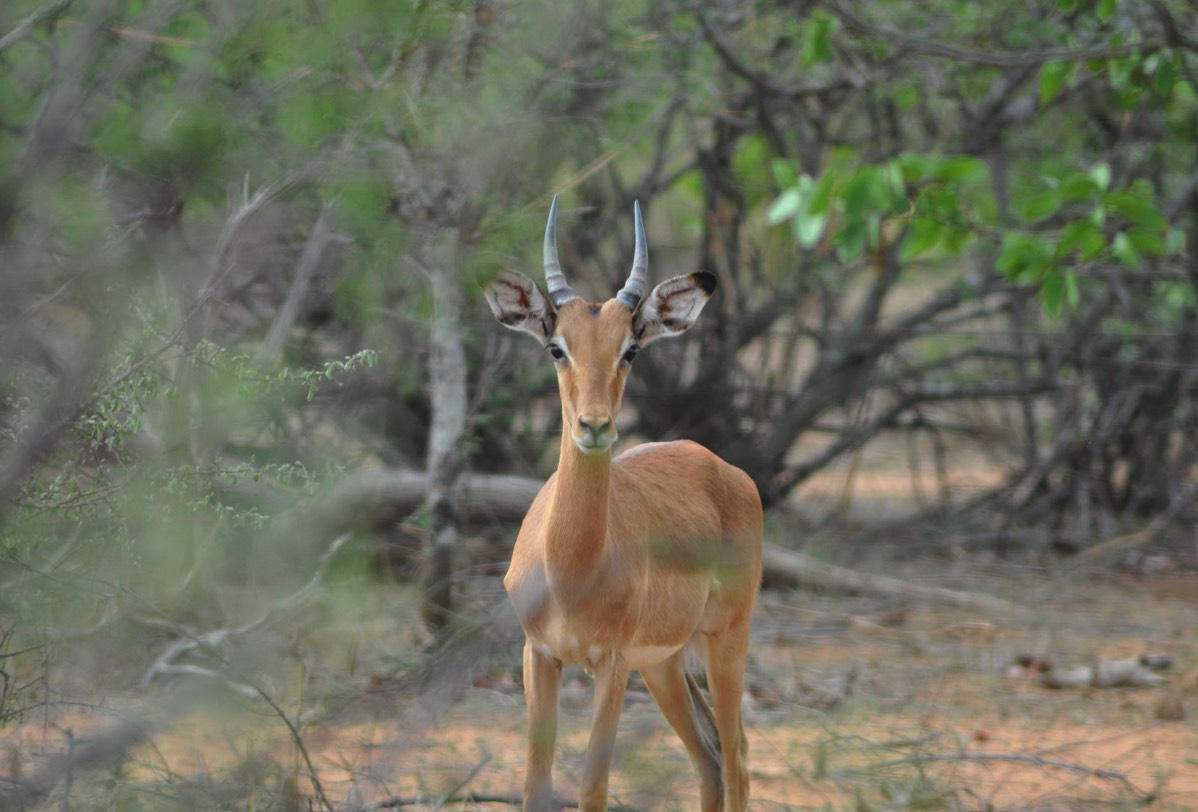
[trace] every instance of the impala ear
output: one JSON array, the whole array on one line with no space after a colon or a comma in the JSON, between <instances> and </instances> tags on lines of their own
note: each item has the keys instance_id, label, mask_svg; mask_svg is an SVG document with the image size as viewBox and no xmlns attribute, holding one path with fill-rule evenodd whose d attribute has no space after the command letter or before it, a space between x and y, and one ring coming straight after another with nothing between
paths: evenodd
<instances>
[{"instance_id":1,"label":"impala ear","mask_svg":"<svg viewBox=\"0 0 1198 812\"><path fill-rule=\"evenodd\" d=\"M522 274L504 270L484 286L484 294L497 320L508 328L528 333L543 344L547 344L554 331L556 311L548 298L532 280Z\"/></svg>"},{"instance_id":2,"label":"impala ear","mask_svg":"<svg viewBox=\"0 0 1198 812\"><path fill-rule=\"evenodd\" d=\"M674 277L657 285L641 305L634 316L633 333L640 345L644 346L659 338L678 335L692 326L716 286L716 278L712 273L699 272L684 276Z\"/></svg>"}]
</instances>

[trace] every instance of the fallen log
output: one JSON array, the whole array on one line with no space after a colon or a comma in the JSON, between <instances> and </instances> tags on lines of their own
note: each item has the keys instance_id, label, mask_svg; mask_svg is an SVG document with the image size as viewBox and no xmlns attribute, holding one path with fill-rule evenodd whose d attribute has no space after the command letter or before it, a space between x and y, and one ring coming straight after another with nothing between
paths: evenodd
<instances>
[{"instance_id":1,"label":"fallen log","mask_svg":"<svg viewBox=\"0 0 1198 812\"><path fill-rule=\"evenodd\" d=\"M804 554L766 543L763 554L763 576L766 583L773 586L815 587L856 593L923 601L986 613L1023 614L1026 610L1022 607L1005 600L981 593L959 591L917 584L891 577L860 572L826 563Z\"/></svg>"},{"instance_id":2,"label":"fallen log","mask_svg":"<svg viewBox=\"0 0 1198 812\"><path fill-rule=\"evenodd\" d=\"M423 505L428 479L423 472L402 469L386 468L354 472L284 512L282 525L329 538L349 529L378 529L405 517ZM773 587L810 587L936 603L986 613L1002 612L1009 615L1026 611L1013 603L988 595L917 584L886 576L865 573L829 564L804 554L766 543L763 554L764 584ZM541 480L511 475L471 474L464 476L459 513L469 521L520 521L543 484Z\"/></svg>"}]
</instances>

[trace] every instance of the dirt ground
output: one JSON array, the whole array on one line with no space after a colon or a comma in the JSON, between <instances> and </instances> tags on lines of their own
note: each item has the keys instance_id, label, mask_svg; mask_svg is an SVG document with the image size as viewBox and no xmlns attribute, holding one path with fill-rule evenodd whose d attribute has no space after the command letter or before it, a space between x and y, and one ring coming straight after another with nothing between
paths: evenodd
<instances>
[{"instance_id":1,"label":"dirt ground","mask_svg":"<svg viewBox=\"0 0 1198 812\"><path fill-rule=\"evenodd\" d=\"M1173 666L1160 674L1173 683L1198 667L1198 578L1192 573L1131 574L1108 568L1062 577L1027 565L916 559L892 561L887 574L998 595L1014 602L1009 617L987 617L942 607L805 591L765 592L758 607L745 705L755 809L981 809L1198 808L1198 695L1184 697L1187 721L1158 721L1155 711L1169 687L1054 690L1041 686L1037 671L1018 667L1020 658L1069 666L1148 653L1171 656ZM266 684L302 741L328 800L338 811L386 801L416 808L507 808L518 795L523 768L524 701L518 687L519 640L494 640L485 667L469 662L471 683L450 699L387 678L355 664L329 640L293 677L307 697L277 673ZM276 709L221 685L191 694L176 682L139 693L128 690L98 698L86 709L68 702L52 703L2 731L0 774L26 780L51 767L51 758L83 745L128 719L148 736L118 767L80 768L34 809L306 809L314 791L301 752ZM625 706L612 781L613 801L645 811L695 808L698 790L684 752L635 677ZM583 672L567 672L555 775L556 794L569 799L577 790L585 748L590 686Z\"/></svg>"}]
</instances>

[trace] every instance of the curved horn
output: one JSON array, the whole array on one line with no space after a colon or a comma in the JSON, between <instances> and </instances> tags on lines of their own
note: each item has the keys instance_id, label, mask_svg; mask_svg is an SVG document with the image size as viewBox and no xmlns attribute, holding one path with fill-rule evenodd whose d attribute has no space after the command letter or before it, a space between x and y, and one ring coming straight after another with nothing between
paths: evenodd
<instances>
[{"instance_id":1,"label":"curved horn","mask_svg":"<svg viewBox=\"0 0 1198 812\"><path fill-rule=\"evenodd\" d=\"M617 294L617 299L631 310L635 311L644 295L647 277L648 259L644 226L638 201L634 201L635 243L634 255L631 273L623 288Z\"/></svg>"},{"instance_id":2,"label":"curved horn","mask_svg":"<svg viewBox=\"0 0 1198 812\"><path fill-rule=\"evenodd\" d=\"M557 196L554 195L551 205L544 237L543 256L544 274L548 293L551 301L555 307L561 307L564 303L577 296L568 284L562 271L558 257L555 228L557 204Z\"/></svg>"}]
</instances>

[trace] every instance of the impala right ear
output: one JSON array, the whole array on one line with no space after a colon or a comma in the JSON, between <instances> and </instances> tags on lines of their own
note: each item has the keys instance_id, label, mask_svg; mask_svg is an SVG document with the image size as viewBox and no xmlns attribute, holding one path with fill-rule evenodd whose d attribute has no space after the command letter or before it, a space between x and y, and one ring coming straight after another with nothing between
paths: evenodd
<instances>
[{"instance_id":1,"label":"impala right ear","mask_svg":"<svg viewBox=\"0 0 1198 812\"><path fill-rule=\"evenodd\" d=\"M528 333L544 345L548 344L554 331L556 311L549 299L531 279L522 274L504 270L484 286L484 294L497 320L508 328Z\"/></svg>"}]
</instances>

